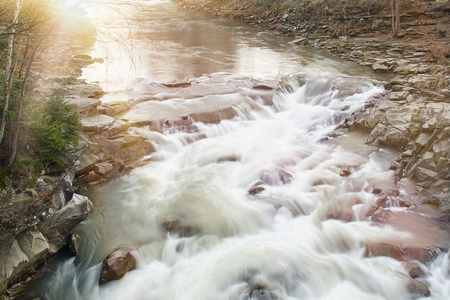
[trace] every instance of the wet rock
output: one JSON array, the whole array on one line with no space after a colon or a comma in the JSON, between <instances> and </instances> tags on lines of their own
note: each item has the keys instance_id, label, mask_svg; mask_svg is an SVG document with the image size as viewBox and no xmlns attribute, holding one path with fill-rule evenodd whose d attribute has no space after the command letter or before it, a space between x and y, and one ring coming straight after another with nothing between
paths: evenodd
<instances>
[{"instance_id":1,"label":"wet rock","mask_svg":"<svg viewBox=\"0 0 450 300\"><path fill-rule=\"evenodd\" d=\"M81 242L81 238L78 234L72 233L69 236L68 242L68 246L70 253L74 256L78 255L79 250L79 246Z\"/></svg>"},{"instance_id":2,"label":"wet rock","mask_svg":"<svg viewBox=\"0 0 450 300\"><path fill-rule=\"evenodd\" d=\"M68 98L66 97L65 99L68 104L74 109L84 116L91 116L97 114L97 108L101 103L101 101L97 99L91 98L72 98L74 97Z\"/></svg>"},{"instance_id":3,"label":"wet rock","mask_svg":"<svg viewBox=\"0 0 450 300\"><path fill-rule=\"evenodd\" d=\"M131 126L131 125L122 121L118 120L116 120L108 129L108 136L111 137L115 136L119 134L127 131Z\"/></svg>"},{"instance_id":4,"label":"wet rock","mask_svg":"<svg viewBox=\"0 0 450 300\"><path fill-rule=\"evenodd\" d=\"M410 294L414 295L414 297L428 297L431 295L430 291L427 286L421 283L411 279L407 285L407 288Z\"/></svg>"},{"instance_id":5,"label":"wet rock","mask_svg":"<svg viewBox=\"0 0 450 300\"><path fill-rule=\"evenodd\" d=\"M263 90L270 91L274 90L274 87L269 86L264 84L257 84L253 86L253 89L259 90ZM450 94L450 91L449 92Z\"/></svg>"},{"instance_id":6,"label":"wet rock","mask_svg":"<svg viewBox=\"0 0 450 300\"><path fill-rule=\"evenodd\" d=\"M193 236L199 233L200 232L199 228L196 227L191 225L182 224L182 222L178 219L173 219L166 221L161 224L162 229L168 233L169 233L180 236L181 237L188 237Z\"/></svg>"},{"instance_id":7,"label":"wet rock","mask_svg":"<svg viewBox=\"0 0 450 300\"><path fill-rule=\"evenodd\" d=\"M121 278L128 272L136 268L136 258L130 253L136 249L129 247L123 247L114 251L107 256L103 261L101 273L99 281L100 285L103 285L111 281L117 280Z\"/></svg>"},{"instance_id":8,"label":"wet rock","mask_svg":"<svg viewBox=\"0 0 450 300\"><path fill-rule=\"evenodd\" d=\"M412 278L423 277L427 274L425 266L416 261L407 261L405 265L405 269L408 273L408 275Z\"/></svg>"},{"instance_id":9,"label":"wet rock","mask_svg":"<svg viewBox=\"0 0 450 300\"><path fill-rule=\"evenodd\" d=\"M104 95L104 92L99 85L83 83L81 84L64 85L65 93L72 96L76 96L82 98L95 98L99 99L100 97Z\"/></svg>"},{"instance_id":10,"label":"wet rock","mask_svg":"<svg viewBox=\"0 0 450 300\"><path fill-rule=\"evenodd\" d=\"M366 250L366 256L387 256L395 259L401 261L405 261L416 260L423 263L427 263L436 257L440 253L440 249L436 248L432 248L412 246L406 246L396 245L389 243L380 243L378 244L371 244L367 245Z\"/></svg>"},{"instance_id":11,"label":"wet rock","mask_svg":"<svg viewBox=\"0 0 450 300\"><path fill-rule=\"evenodd\" d=\"M95 173L102 175L105 175L113 169L113 165L109 163L105 162L103 162L95 165L93 169Z\"/></svg>"},{"instance_id":12,"label":"wet rock","mask_svg":"<svg viewBox=\"0 0 450 300\"><path fill-rule=\"evenodd\" d=\"M53 216L38 226L38 230L45 236L47 240L52 253L54 253L58 250L65 244L67 236L73 228L86 218L88 214L92 211L93 205L87 197L76 194L75 193L72 200L60 210L56 212Z\"/></svg>"},{"instance_id":13,"label":"wet rock","mask_svg":"<svg viewBox=\"0 0 450 300\"><path fill-rule=\"evenodd\" d=\"M98 143L99 147L108 159L121 159L125 164L129 164L135 161L140 159L144 156L148 155L154 152L155 148L149 139L136 133L133 131L128 131L108 139L107 134L92 137Z\"/></svg>"},{"instance_id":14,"label":"wet rock","mask_svg":"<svg viewBox=\"0 0 450 300\"><path fill-rule=\"evenodd\" d=\"M277 168L275 167L269 170L264 170L261 175L261 180L265 183L269 185L274 185L289 184L292 179L292 174L291 174L282 168Z\"/></svg>"},{"instance_id":15,"label":"wet rock","mask_svg":"<svg viewBox=\"0 0 450 300\"><path fill-rule=\"evenodd\" d=\"M161 131L165 123L178 122L186 117L192 121L197 122L217 124L222 120L231 119L238 115L238 111L244 112L251 108L252 103L246 95L235 95L230 94L236 89L230 84L230 86L224 84L217 86L217 90L211 90L205 85L204 90L200 91L208 96L199 97L199 88L203 88L203 86L195 86L196 88L185 90L182 96L185 99L190 99L190 101L184 101L180 99L174 99L166 101L148 101L137 104L133 107L120 118L133 126L150 126L150 130ZM173 102L176 102L176 107Z\"/></svg>"},{"instance_id":16,"label":"wet rock","mask_svg":"<svg viewBox=\"0 0 450 300\"><path fill-rule=\"evenodd\" d=\"M217 163L228 162L236 162L240 160L240 159L241 158L236 155L231 155L229 156L221 157L216 160Z\"/></svg>"},{"instance_id":17,"label":"wet rock","mask_svg":"<svg viewBox=\"0 0 450 300\"><path fill-rule=\"evenodd\" d=\"M89 153L80 156L78 160L75 164L73 168L73 170L75 173L75 175L80 175L89 172L99 160L99 159L96 155Z\"/></svg>"},{"instance_id":18,"label":"wet rock","mask_svg":"<svg viewBox=\"0 0 450 300\"><path fill-rule=\"evenodd\" d=\"M282 298L277 294L276 286L272 283L264 281L257 279L252 273L253 277L249 278L248 281L247 293L244 297L244 299L248 299L269 300L277 300Z\"/></svg>"},{"instance_id":19,"label":"wet rock","mask_svg":"<svg viewBox=\"0 0 450 300\"><path fill-rule=\"evenodd\" d=\"M343 177L347 177L351 175L352 172L350 167L343 167L341 171L340 170L339 175Z\"/></svg>"},{"instance_id":20,"label":"wet rock","mask_svg":"<svg viewBox=\"0 0 450 300\"><path fill-rule=\"evenodd\" d=\"M250 291L244 298L244 299L263 300L278 300L280 299L276 293L275 292L262 289L257 289Z\"/></svg>"},{"instance_id":21,"label":"wet rock","mask_svg":"<svg viewBox=\"0 0 450 300\"><path fill-rule=\"evenodd\" d=\"M202 113L193 113L189 115L190 118L196 122L200 122L208 124L216 124L220 123L220 121L224 120L228 120L233 118L238 115L237 114L236 110L232 108L227 108L217 111L208 112Z\"/></svg>"},{"instance_id":22,"label":"wet rock","mask_svg":"<svg viewBox=\"0 0 450 300\"><path fill-rule=\"evenodd\" d=\"M249 189L248 193L253 196L258 194L265 190L265 188L261 186L256 185L254 186L253 187Z\"/></svg>"},{"instance_id":23,"label":"wet rock","mask_svg":"<svg viewBox=\"0 0 450 300\"><path fill-rule=\"evenodd\" d=\"M84 61L85 62L89 64L90 64L90 63L92 59L92 57L90 55L86 54L77 54L73 56L73 59L78 60Z\"/></svg>"},{"instance_id":24,"label":"wet rock","mask_svg":"<svg viewBox=\"0 0 450 300\"><path fill-rule=\"evenodd\" d=\"M110 102L102 104L98 109L98 113L101 114L107 115L112 117L116 116L125 112L130 108L128 102L124 101L119 101L117 102Z\"/></svg>"},{"instance_id":25,"label":"wet rock","mask_svg":"<svg viewBox=\"0 0 450 300\"><path fill-rule=\"evenodd\" d=\"M81 119L81 121L83 128L85 132L92 132L99 133L106 130L106 129L114 123L115 119L112 117L105 115L95 115L97 116L86 117Z\"/></svg>"}]
</instances>

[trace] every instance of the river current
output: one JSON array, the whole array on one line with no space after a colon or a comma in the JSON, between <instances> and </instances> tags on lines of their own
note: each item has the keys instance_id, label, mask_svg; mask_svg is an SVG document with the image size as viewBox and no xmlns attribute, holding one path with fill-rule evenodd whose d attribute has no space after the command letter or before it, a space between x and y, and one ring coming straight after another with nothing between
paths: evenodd
<instances>
[{"instance_id":1,"label":"river current","mask_svg":"<svg viewBox=\"0 0 450 300\"><path fill-rule=\"evenodd\" d=\"M288 39L237 22L183 9L168 0L133 1L111 1L104 3L89 1L84 4L98 30L99 41L92 55L106 58L104 65L97 63L86 68L83 77L92 82L98 82L108 93L101 101L124 101L146 96L154 83L192 82L212 89L198 89L195 96L184 99L182 94L163 95L166 110L175 109L180 102L194 103L205 96L226 100L235 97L246 98L234 107L236 116L216 124L194 123L195 131L166 127L159 132L152 132L145 126L136 130L153 138L156 152L147 158L151 162L111 182L91 189L88 194L95 206L94 212L74 230L82 240L78 256L62 262L45 288L47 300L142 299L156 300L187 299L412 299L407 288L409 280L403 263L388 257L373 257L367 254L365 245L393 241L407 241L414 238L410 233L397 231L390 227L373 225L367 214L378 193L391 190L394 179L390 166L396 155L391 150L365 145L366 135L357 133L334 138L329 135L349 115L385 91L377 76L367 69L314 50L290 44ZM98 284L102 261L107 254L121 246L132 246L138 267L120 279L102 286ZM432 299L444 299L449 290L447 261L444 257L432 264L429 282ZM269 100L255 95L247 84L254 80L279 87ZM171 221L177 228L168 232L163 226ZM214 93L216 86L227 87L227 93Z\"/></svg>"}]
</instances>

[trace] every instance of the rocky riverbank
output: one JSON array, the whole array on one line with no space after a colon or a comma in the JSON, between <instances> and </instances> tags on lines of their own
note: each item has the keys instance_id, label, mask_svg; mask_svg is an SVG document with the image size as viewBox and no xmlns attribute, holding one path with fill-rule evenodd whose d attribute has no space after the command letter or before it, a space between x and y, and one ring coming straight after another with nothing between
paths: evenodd
<instances>
[{"instance_id":1,"label":"rocky riverbank","mask_svg":"<svg viewBox=\"0 0 450 300\"><path fill-rule=\"evenodd\" d=\"M388 93L367 103L365 107L348 118L334 134L340 134L350 131L361 131L369 135L365 144L393 149L399 153L391 168L396 174L396 188L389 192L371 191L379 197L367 214L374 224L382 225L389 224L400 230L408 231L417 236L417 243L410 245L391 243L367 245L366 250L368 256L389 256L409 264L410 276L416 279L408 287L412 294L429 295L428 289L419 282L422 275L413 274L418 262L427 263L443 251L449 251L450 221L450 69L450 1L402 1L400 8L401 31L395 38L391 33L391 14L389 1L291 1L237 0L232 1L214 0L177 0L181 5L190 9L200 9L216 15L229 17L261 26L280 34L292 37L292 43L304 47L313 47L327 50L341 57L372 68L376 72L391 74L392 80L384 85ZM390 205L408 207L408 213L397 213L389 210ZM401 194L400 189L408 190L408 195Z\"/></svg>"},{"instance_id":2,"label":"rocky riverbank","mask_svg":"<svg viewBox=\"0 0 450 300\"><path fill-rule=\"evenodd\" d=\"M449 175L450 95L448 20L448 2L443 4L432 1L409 1L403 9L401 37L390 37L390 16L382 2L366 1L279 1L266 5L269 1L178 0L185 7L205 10L217 14L244 20L292 37L292 43L299 46L325 49L379 72L393 75L392 80L384 85L390 92L369 102L364 109L352 115L334 134L358 130L368 134L367 144L396 149L400 155L392 167L397 176L397 187L390 191L372 190L378 199L370 209L369 216L376 225L390 224L401 230L408 230L422 237L414 244L409 245L390 243L367 245L366 256L390 256L408 264L409 276L420 279L411 282L410 292L425 295L430 292L419 281L424 274L421 263L427 263L442 251L448 251L450 208L449 197L450 179ZM1 258L7 257L10 261L3 261L0 294L10 285L30 275L32 270L66 243L72 228L87 216L92 208L88 198L74 193L83 194L85 186L108 181L156 158L151 156L162 131L182 129L191 133L192 141L204 137L195 135L194 122L216 123L255 108L248 99L259 98L269 105L278 88L277 83L260 82L253 80L210 77L207 87L196 80L171 84L152 84L147 97L125 101L101 103L103 92L99 86L78 79L82 68L92 63L102 63L102 59L92 58L79 49L71 54L66 66L69 72L48 76L37 91L43 97L56 89L61 91L67 102L80 113L84 130L79 147L74 150L70 169L55 175L45 175L38 179L43 189L31 189L18 193L12 188L4 192L14 196L11 203L20 203L23 210L33 209L32 203L41 203L39 210L28 214L37 221L25 220L24 226L13 225L10 231L2 231ZM195 99L203 105L193 106L185 101L178 102L177 111L164 109L164 101L181 95L185 99ZM394 212L387 209L393 203L411 208L408 214ZM216 94L232 95L226 103L208 97L209 90ZM242 96L235 93L236 86L248 89ZM329 217L345 220L345 216L338 212ZM340 176L349 176L352 169L343 169ZM141 127L151 128L152 134L140 132ZM258 189L251 189L248 194L258 193ZM408 196L399 191L408 188ZM169 231L174 230L172 225L164 226ZM20 215L28 213L20 210L14 210Z\"/></svg>"},{"instance_id":3,"label":"rocky riverbank","mask_svg":"<svg viewBox=\"0 0 450 300\"><path fill-rule=\"evenodd\" d=\"M189 9L201 9L214 14L234 18L259 25L292 37L292 42L302 47L311 47L325 49L347 59L372 68L376 72L391 74L393 79L384 86L389 92L386 97L369 102L365 108L347 119L342 129L349 130L362 130L369 134L367 144L393 148L399 151L399 156L392 168L396 171L398 181L405 179L414 181L424 202L437 207L448 218L450 211L450 179L449 175L450 123L450 73L449 69L450 47L450 3L446 1L404 1L400 8L401 32L396 38L391 35L389 3L360 1L264 1L244 0L240 1L202 0L178 0L180 4Z\"/></svg>"},{"instance_id":4,"label":"rocky riverbank","mask_svg":"<svg viewBox=\"0 0 450 300\"><path fill-rule=\"evenodd\" d=\"M71 234L72 229L87 217L93 208L93 204L86 196L79 194L78 187L74 185L76 167L83 147L82 143L77 149L71 149L71 154L63 159L67 168L55 168L32 179L31 167L24 165L24 170L19 171L18 175L5 177L0 192L0 299L9 299L20 298L24 285L18 283L27 282L36 277L41 276L36 271L61 249L69 244L73 238ZM93 97L103 93L98 86L89 85L77 79L81 74L83 68L94 61L85 59L82 53L91 47L95 32L82 11L73 12L73 21L77 20L81 24L85 25L83 31L78 28L65 25L61 27L61 31L52 35L53 48L40 54L40 68L34 71L39 72L39 79L33 95L33 100L37 103L55 95L67 95L72 92L69 88L71 84L79 84L79 89L88 97Z\"/></svg>"}]
</instances>

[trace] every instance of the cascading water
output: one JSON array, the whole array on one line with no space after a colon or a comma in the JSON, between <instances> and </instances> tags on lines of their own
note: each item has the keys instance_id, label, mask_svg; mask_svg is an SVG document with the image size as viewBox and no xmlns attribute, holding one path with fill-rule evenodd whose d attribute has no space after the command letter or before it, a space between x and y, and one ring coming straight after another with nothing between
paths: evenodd
<instances>
[{"instance_id":1,"label":"cascading water","mask_svg":"<svg viewBox=\"0 0 450 300\"><path fill-rule=\"evenodd\" d=\"M388 186L392 181L392 171L388 171L390 154L382 149L357 154L331 142L319 142L340 122L372 96L384 90L366 81L355 94L341 97L331 89L337 80L323 74L306 73L285 78L283 86L292 92L276 94L273 106L260 106L248 114L214 125L197 124L198 131L207 137L190 144L183 143L186 133L182 132L164 135L154 162L97 189L94 195L96 210L76 231L82 238L79 256L66 262L52 281L48 299L337 299L407 299L406 278L398 261L384 257L364 257L365 242L408 239L408 235L385 228L372 226L367 220L366 211L374 196L370 191L375 187ZM138 267L118 281L99 287L98 282L102 259L110 252L120 246L133 246ZM188 231L166 232L161 224L173 220ZM352 167L352 174L344 177L338 173L345 167Z\"/></svg>"},{"instance_id":2,"label":"cascading water","mask_svg":"<svg viewBox=\"0 0 450 300\"><path fill-rule=\"evenodd\" d=\"M384 92L383 87L367 79L346 76L334 70L328 72L314 64L302 67L302 73L281 77L277 91L270 100L246 96L255 92L248 86L235 87L226 97L245 97L234 107L237 117L214 124L194 123L188 131L182 127L163 127L161 133L150 132L148 127L139 128L140 133L152 136L157 151L151 155L151 163L91 191L90 197L95 204L95 212L74 231L82 238L78 256L64 262L45 288L47 300L149 299L154 300L193 299L411 299L407 286L409 279L402 263L389 257L372 257L365 252L365 244L395 241L408 241L415 238L410 234L371 224L368 215L369 206L376 198L374 190L390 191L393 184L393 171L388 170L396 155L387 150L363 145L365 136L356 134L330 139L329 134L353 112L362 107L368 99ZM121 246L131 246L138 268L127 273L122 279L98 286L101 264L106 255ZM448 260L442 255L442 263L429 279L432 297L441 300L448 291ZM231 87L235 75L213 72L207 76L198 76L195 82L206 85L215 78ZM175 107L180 99L176 99L167 106ZM208 97L225 97L210 92Z\"/></svg>"}]
</instances>

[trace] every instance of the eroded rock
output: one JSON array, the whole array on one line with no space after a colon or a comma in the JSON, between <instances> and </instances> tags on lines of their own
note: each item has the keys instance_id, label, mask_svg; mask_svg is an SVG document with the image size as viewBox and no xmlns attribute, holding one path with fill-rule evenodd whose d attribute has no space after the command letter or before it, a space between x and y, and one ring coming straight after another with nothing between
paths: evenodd
<instances>
[{"instance_id":1,"label":"eroded rock","mask_svg":"<svg viewBox=\"0 0 450 300\"><path fill-rule=\"evenodd\" d=\"M103 261L101 273L99 281L100 285L103 285L111 281L118 280L124 276L128 272L136 268L136 260L131 252L136 250L130 247L123 247L114 251L107 256Z\"/></svg>"},{"instance_id":2,"label":"eroded rock","mask_svg":"<svg viewBox=\"0 0 450 300\"><path fill-rule=\"evenodd\" d=\"M68 235L75 226L85 219L92 209L92 204L88 198L80 195L74 194L73 199L60 210L55 212L52 216L43 222L39 223L32 229L26 229L17 234L12 231L4 231L0 232L0 266L0 295L10 285L15 283L27 276L39 265L47 258L62 248L67 242Z\"/></svg>"}]
</instances>

